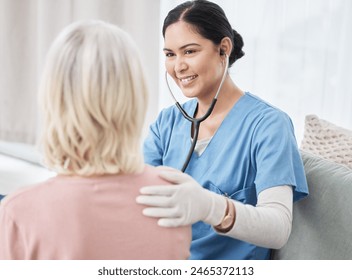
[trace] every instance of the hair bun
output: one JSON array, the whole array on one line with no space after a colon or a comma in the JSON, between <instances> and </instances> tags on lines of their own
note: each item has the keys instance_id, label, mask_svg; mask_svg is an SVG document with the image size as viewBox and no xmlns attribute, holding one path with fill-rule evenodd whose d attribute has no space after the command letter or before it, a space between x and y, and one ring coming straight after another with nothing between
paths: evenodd
<instances>
[{"instance_id":1,"label":"hair bun","mask_svg":"<svg viewBox=\"0 0 352 280\"><path fill-rule=\"evenodd\" d=\"M241 58L245 54L243 50L242 49L244 45L243 39L241 35L235 30L233 28L233 49L231 54L231 58L233 55L233 62Z\"/></svg>"}]
</instances>

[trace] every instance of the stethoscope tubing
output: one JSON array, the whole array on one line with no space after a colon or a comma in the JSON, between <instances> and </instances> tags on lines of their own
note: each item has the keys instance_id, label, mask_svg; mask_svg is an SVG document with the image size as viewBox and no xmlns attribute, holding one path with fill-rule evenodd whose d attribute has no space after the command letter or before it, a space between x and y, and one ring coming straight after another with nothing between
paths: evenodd
<instances>
[{"instance_id":1,"label":"stethoscope tubing","mask_svg":"<svg viewBox=\"0 0 352 280\"><path fill-rule=\"evenodd\" d=\"M193 140L185 161L181 170L183 172L185 171L191 159L193 153L195 149L198 138L200 124L209 117L213 110L217 101L218 96L220 92L228 71L229 59L227 55L225 53L226 59L226 63L222 79L218 88L217 92L214 97L211 104L208 109L207 111L202 117L198 118L194 118L188 115L187 113L182 107L173 94L168 82L167 71L165 73L165 78L168 89L172 97L175 102L176 107L177 107L185 119L186 119L191 122L192 122L193 128L193 132L194 132L192 136Z\"/></svg>"}]
</instances>

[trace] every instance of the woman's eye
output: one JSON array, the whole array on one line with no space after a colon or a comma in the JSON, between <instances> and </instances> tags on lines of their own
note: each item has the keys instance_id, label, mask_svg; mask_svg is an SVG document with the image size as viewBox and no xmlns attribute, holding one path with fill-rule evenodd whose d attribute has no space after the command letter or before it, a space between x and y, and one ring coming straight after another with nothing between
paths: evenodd
<instances>
[{"instance_id":1,"label":"woman's eye","mask_svg":"<svg viewBox=\"0 0 352 280\"><path fill-rule=\"evenodd\" d=\"M185 54L191 54L195 52L194 50L185 50Z\"/></svg>"},{"instance_id":2,"label":"woman's eye","mask_svg":"<svg viewBox=\"0 0 352 280\"><path fill-rule=\"evenodd\" d=\"M175 55L172 53L165 53L166 58L167 57L171 57Z\"/></svg>"}]
</instances>

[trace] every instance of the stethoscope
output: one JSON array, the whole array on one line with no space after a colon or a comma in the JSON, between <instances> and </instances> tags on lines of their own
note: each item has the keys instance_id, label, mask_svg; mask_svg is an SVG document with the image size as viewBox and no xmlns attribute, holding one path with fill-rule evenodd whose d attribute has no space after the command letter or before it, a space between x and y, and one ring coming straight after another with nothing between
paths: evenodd
<instances>
[{"instance_id":1,"label":"stethoscope","mask_svg":"<svg viewBox=\"0 0 352 280\"><path fill-rule=\"evenodd\" d=\"M168 89L177 107L182 114L184 118L191 122L192 122L193 128L193 133L192 137L193 139L192 144L189 150L187 157L181 170L183 172L185 171L190 161L196 145L198 137L200 125L203 121L207 119L212 112L217 101L218 96L221 90L223 84L227 75L229 62L229 58L227 54L225 54L226 58L226 62L224 72L219 86L214 98L213 98L212 102L207 111L202 117L198 118L194 118L188 115L187 113L181 106L173 94L168 82L168 75L166 70L165 74L165 78Z\"/></svg>"}]
</instances>

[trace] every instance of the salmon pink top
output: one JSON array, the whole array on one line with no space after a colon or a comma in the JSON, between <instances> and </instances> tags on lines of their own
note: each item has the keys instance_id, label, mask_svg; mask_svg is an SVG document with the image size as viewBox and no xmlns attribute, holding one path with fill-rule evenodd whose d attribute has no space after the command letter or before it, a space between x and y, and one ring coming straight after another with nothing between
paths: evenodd
<instances>
[{"instance_id":1,"label":"salmon pink top","mask_svg":"<svg viewBox=\"0 0 352 280\"><path fill-rule=\"evenodd\" d=\"M8 196L1 202L0 213L0 259L124 259L128 260L147 259L188 259L191 240L191 227L169 228L163 228L157 225L157 220L142 215L143 206L137 204L135 200L142 186L168 183L158 177L158 170L147 165L142 173L133 175L111 175L92 177L67 176L59 175L46 181L20 190Z\"/></svg>"}]
</instances>

